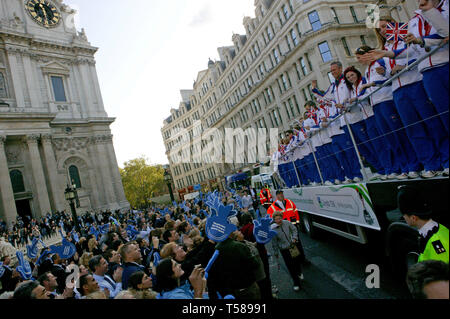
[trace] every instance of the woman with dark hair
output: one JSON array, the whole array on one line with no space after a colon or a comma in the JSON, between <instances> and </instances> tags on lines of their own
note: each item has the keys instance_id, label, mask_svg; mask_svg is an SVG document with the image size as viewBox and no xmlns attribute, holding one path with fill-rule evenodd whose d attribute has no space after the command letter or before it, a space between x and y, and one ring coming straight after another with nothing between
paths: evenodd
<instances>
[{"instance_id":1,"label":"woman with dark hair","mask_svg":"<svg viewBox=\"0 0 450 319\"><path fill-rule=\"evenodd\" d=\"M182 285L181 286L180 279L184 274L184 271L182 270L181 265L171 258L166 258L159 263L156 269L156 285L155 290L159 293L157 297L159 299L202 299L206 285L206 280L204 280L204 269L200 268L196 266L189 277L189 281ZM190 289L192 284L193 290Z\"/></svg>"},{"instance_id":2,"label":"woman with dark hair","mask_svg":"<svg viewBox=\"0 0 450 319\"><path fill-rule=\"evenodd\" d=\"M391 86L387 86L380 89L368 99L373 108L376 123L379 131L384 138L390 150L390 154L386 151L386 155L391 155L392 161L391 165L386 173L388 179L407 179L409 175L417 175L415 163L417 163L417 159L412 146L404 130L402 130L403 124L398 113L393 98ZM366 45L359 48L354 52L358 61L367 66L365 73L365 77L368 82L361 87L368 95L378 89L375 87L381 85L389 79L387 70L389 66L389 59L383 58L373 62L367 61L364 57L374 49Z\"/></svg>"},{"instance_id":3,"label":"woman with dark hair","mask_svg":"<svg viewBox=\"0 0 450 319\"><path fill-rule=\"evenodd\" d=\"M153 285L152 284L152 279L146 274L142 271L139 271L132 274L128 280L128 289L133 295L137 299L156 299L157 294L151 289Z\"/></svg>"},{"instance_id":4,"label":"woman with dark hair","mask_svg":"<svg viewBox=\"0 0 450 319\"><path fill-rule=\"evenodd\" d=\"M373 116L373 109L370 104L366 102L362 102L352 108L346 115L347 120L349 123L360 152L367 162L373 166L377 172L372 178L376 179L377 178L386 179L385 168L387 164L382 165L377 155L377 152L384 151L379 144L378 140L370 141L372 136L378 137L379 135ZM346 102L350 105L357 100L361 92L366 93L362 89L362 85L366 84L366 80L362 76L361 72L351 65L344 72L344 77L346 85L350 92L350 97Z\"/></svg>"}]
</instances>

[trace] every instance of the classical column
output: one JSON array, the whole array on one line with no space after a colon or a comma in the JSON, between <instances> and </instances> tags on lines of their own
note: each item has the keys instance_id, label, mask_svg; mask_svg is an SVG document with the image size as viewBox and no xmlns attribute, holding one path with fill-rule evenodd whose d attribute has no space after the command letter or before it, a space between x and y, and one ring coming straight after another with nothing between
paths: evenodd
<instances>
[{"instance_id":1,"label":"classical column","mask_svg":"<svg viewBox=\"0 0 450 319\"><path fill-rule=\"evenodd\" d=\"M114 187L116 195L117 202L120 203L121 206L124 205L128 206L129 204L125 196L124 190L121 177L120 174L117 160L114 149L113 142L113 136L111 135L107 137L107 143L106 145L108 150L110 162L111 170L113 176L114 182Z\"/></svg>"},{"instance_id":2,"label":"classical column","mask_svg":"<svg viewBox=\"0 0 450 319\"><path fill-rule=\"evenodd\" d=\"M95 137L89 138L89 143L87 148L90 160L92 164L92 171L90 172L90 176L93 176L90 181L94 180L94 183L92 183L92 190L93 194L96 198L97 203L95 208L100 209L107 205L107 200L105 197L105 193L103 190L102 176L100 168L99 159L97 152L96 144L97 140Z\"/></svg>"},{"instance_id":3,"label":"classical column","mask_svg":"<svg viewBox=\"0 0 450 319\"><path fill-rule=\"evenodd\" d=\"M64 196L64 192L65 188L58 177L56 160L52 144L52 138L50 134L44 134L41 138L45 158L44 160L47 170L50 182L49 185L53 202L52 208L55 210L60 211L64 210L66 204L63 202Z\"/></svg>"},{"instance_id":4,"label":"classical column","mask_svg":"<svg viewBox=\"0 0 450 319\"><path fill-rule=\"evenodd\" d=\"M16 220L17 211L15 203L15 200L10 177L9 172L5 150L5 146L4 145L6 140L6 136L0 136L0 189L1 201L3 208L3 217L9 226L12 222Z\"/></svg>"},{"instance_id":5,"label":"classical column","mask_svg":"<svg viewBox=\"0 0 450 319\"><path fill-rule=\"evenodd\" d=\"M30 57L27 55L23 55L22 57L23 61L26 83L30 98L32 108L36 108L40 107L40 94L39 89L37 84L39 83L36 79Z\"/></svg>"},{"instance_id":6,"label":"classical column","mask_svg":"<svg viewBox=\"0 0 450 319\"><path fill-rule=\"evenodd\" d=\"M102 183L104 191L106 201L106 205L111 208L116 203L111 172L109 166L108 155L108 151L106 145L106 136L96 136L96 146L98 157L100 164L100 168L102 179Z\"/></svg>"},{"instance_id":7,"label":"classical column","mask_svg":"<svg viewBox=\"0 0 450 319\"><path fill-rule=\"evenodd\" d=\"M40 209L40 216L44 216L47 212L51 212L51 208L48 193L47 187L42 164L38 147L39 135L28 135L26 138L26 142L28 146L32 169L37 197ZM34 217L39 217L38 215Z\"/></svg>"},{"instance_id":8,"label":"classical column","mask_svg":"<svg viewBox=\"0 0 450 319\"><path fill-rule=\"evenodd\" d=\"M20 78L20 73L18 68L17 55L20 53L9 50L7 50L7 57L9 61L10 68L12 79L14 90L14 94L16 101L17 107L21 107L21 108L25 107L25 101L23 91L24 90L23 83L26 80Z\"/></svg>"},{"instance_id":9,"label":"classical column","mask_svg":"<svg viewBox=\"0 0 450 319\"><path fill-rule=\"evenodd\" d=\"M92 83L92 79L89 75L88 61L79 60L78 68L79 74L82 80L79 84L82 88L84 94L83 96L87 105L85 105L85 110L89 117L97 117L98 110L94 108L94 103Z\"/></svg>"}]
</instances>

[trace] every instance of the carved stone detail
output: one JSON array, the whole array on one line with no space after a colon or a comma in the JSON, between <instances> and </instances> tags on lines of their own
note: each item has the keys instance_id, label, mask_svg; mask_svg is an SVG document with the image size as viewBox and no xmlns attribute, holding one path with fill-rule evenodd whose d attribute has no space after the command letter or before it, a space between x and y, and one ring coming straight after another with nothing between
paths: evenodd
<instances>
[{"instance_id":1,"label":"carved stone detail","mask_svg":"<svg viewBox=\"0 0 450 319\"><path fill-rule=\"evenodd\" d=\"M41 136L42 142L47 143L51 143L52 141L52 135L50 134L42 134Z\"/></svg>"},{"instance_id":2,"label":"carved stone detail","mask_svg":"<svg viewBox=\"0 0 450 319\"><path fill-rule=\"evenodd\" d=\"M27 135L25 139L26 139L26 143L29 144L37 144L40 138L41 137L37 134L29 134L31 135Z\"/></svg>"},{"instance_id":3,"label":"carved stone detail","mask_svg":"<svg viewBox=\"0 0 450 319\"><path fill-rule=\"evenodd\" d=\"M68 137L70 138L66 138L52 139L52 144L57 151L79 151L86 148L89 145L90 141L91 143L90 138L84 137Z\"/></svg>"}]
</instances>

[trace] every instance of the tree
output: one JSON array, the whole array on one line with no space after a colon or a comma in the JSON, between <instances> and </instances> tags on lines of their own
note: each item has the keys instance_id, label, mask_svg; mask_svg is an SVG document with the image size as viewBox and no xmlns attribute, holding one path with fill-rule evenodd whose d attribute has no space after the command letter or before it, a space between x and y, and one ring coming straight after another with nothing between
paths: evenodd
<instances>
[{"instance_id":1,"label":"tree","mask_svg":"<svg viewBox=\"0 0 450 319\"><path fill-rule=\"evenodd\" d=\"M149 203L148 199L154 196L165 193L166 187L163 177L164 173L164 168L160 165L151 165L147 163L147 159L144 155L140 157L124 163L124 168L119 168L122 179L125 195L132 207L147 207Z\"/></svg>"}]
</instances>

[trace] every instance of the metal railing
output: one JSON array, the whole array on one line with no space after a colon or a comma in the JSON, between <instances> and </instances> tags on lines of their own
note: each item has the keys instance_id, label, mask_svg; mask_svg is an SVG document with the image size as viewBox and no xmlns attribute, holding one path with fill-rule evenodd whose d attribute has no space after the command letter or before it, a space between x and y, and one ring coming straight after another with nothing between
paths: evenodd
<instances>
[{"instance_id":1,"label":"metal railing","mask_svg":"<svg viewBox=\"0 0 450 319\"><path fill-rule=\"evenodd\" d=\"M368 182L369 180L358 146L373 141L369 140L359 144L357 143L351 128L347 120L346 114L351 112L355 107L359 107L363 102L367 102L371 97L382 89L392 84L393 82L404 74L414 69L423 61L448 44L449 43L443 41L440 45L435 47L412 63L408 65L406 65L404 69L394 75L381 85L380 85L369 94L359 99L352 103L344 103L344 111L335 118L328 122L327 123L327 127L321 128L313 133L302 143L293 148L286 151L285 155L289 153L293 153L296 148L302 146L306 143L309 145L322 185L326 182L323 177L322 170L320 169L319 160L323 160L325 158L317 158L316 153L312 144L312 137L327 129L331 124L340 120L344 117L345 123L347 128L355 151L358 159L363 178L363 182ZM302 185L298 170L293 160L289 161L294 167L295 174L297 179L297 186L305 186L307 185ZM388 135L397 132L395 131L391 131L385 135L381 134L376 138L381 138ZM418 123L431 119L427 118L411 125L417 125ZM400 129L403 130L409 126L405 126ZM433 116L439 116L443 114L438 114ZM283 177L280 175L281 179L284 181ZM335 155L338 153L334 153L330 155ZM275 162L279 162L278 158Z\"/></svg>"}]
</instances>

